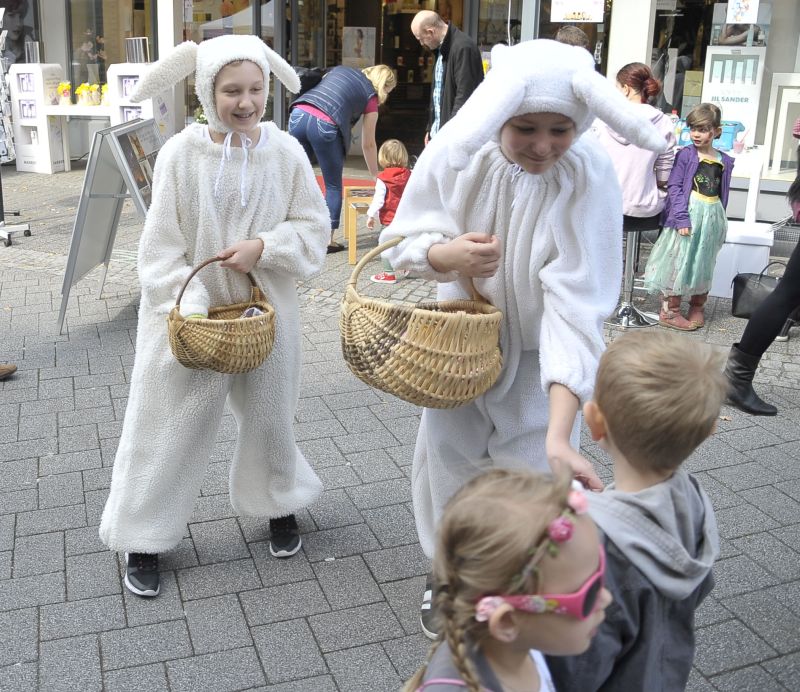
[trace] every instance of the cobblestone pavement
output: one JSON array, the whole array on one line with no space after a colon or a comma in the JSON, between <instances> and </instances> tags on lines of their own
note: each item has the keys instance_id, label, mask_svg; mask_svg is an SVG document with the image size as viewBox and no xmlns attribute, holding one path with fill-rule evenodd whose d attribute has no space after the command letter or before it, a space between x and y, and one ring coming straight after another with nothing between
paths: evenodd
<instances>
[{"instance_id":1,"label":"cobblestone pavement","mask_svg":"<svg viewBox=\"0 0 800 692\"><path fill-rule=\"evenodd\" d=\"M54 175L18 174L6 166L3 170L6 206L21 209L34 234L0 250L0 360L17 363L19 373L0 386L0 690L176 690L393 691L416 669L428 646L416 623L427 563L416 541L409 490L410 464L420 410L365 386L348 372L339 352L337 305L349 272L344 252L328 257L323 272L300 286L303 324L303 381L296 419L297 440L326 485L322 499L300 516L304 550L288 561L270 558L264 523L235 517L228 502L226 477L235 434L233 416L226 414L197 506L180 547L163 559L163 594L152 601L133 597L122 588L120 559L98 542L97 527L107 492L129 384L138 298L134 256L141 223L128 203L124 212L102 297L98 297L101 270L96 270L72 289L64 334L55 328L67 252L83 171ZM697 615L698 647L690 690L797 690L800 660L800 329L790 342L772 346L758 375L759 391L781 408L778 418L753 418L725 408L716 434L687 462L713 498L722 537L722 555L716 567L717 586ZM727 348L745 324L728 316L729 302L711 300L709 328L686 336ZM428 298L433 287L415 279L391 287L362 284L363 289L410 300ZM605 479L610 474L604 454L584 435L583 452L596 460ZM363 233L361 251L375 244L375 234Z\"/></svg>"}]
</instances>

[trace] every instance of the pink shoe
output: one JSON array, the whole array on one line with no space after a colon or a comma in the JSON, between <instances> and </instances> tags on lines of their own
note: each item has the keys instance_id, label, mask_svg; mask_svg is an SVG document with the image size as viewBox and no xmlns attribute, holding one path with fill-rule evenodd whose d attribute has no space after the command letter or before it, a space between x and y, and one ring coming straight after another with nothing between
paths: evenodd
<instances>
[{"instance_id":1,"label":"pink shoe","mask_svg":"<svg viewBox=\"0 0 800 692\"><path fill-rule=\"evenodd\" d=\"M381 272L370 277L370 280L373 282L383 284L393 284L397 283L397 276L393 273L385 272Z\"/></svg>"}]
</instances>

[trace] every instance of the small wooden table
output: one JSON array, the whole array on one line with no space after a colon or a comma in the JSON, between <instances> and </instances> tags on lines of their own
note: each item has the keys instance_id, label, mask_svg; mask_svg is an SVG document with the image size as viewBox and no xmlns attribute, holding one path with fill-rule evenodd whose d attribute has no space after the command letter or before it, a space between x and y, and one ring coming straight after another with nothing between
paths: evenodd
<instances>
[{"instance_id":1,"label":"small wooden table","mask_svg":"<svg viewBox=\"0 0 800 692\"><path fill-rule=\"evenodd\" d=\"M346 241L348 250L348 263L352 265L356 264L357 254L357 215L366 213L374 195L374 185L363 185L343 186L343 205L345 213L344 224L344 237Z\"/></svg>"}]
</instances>

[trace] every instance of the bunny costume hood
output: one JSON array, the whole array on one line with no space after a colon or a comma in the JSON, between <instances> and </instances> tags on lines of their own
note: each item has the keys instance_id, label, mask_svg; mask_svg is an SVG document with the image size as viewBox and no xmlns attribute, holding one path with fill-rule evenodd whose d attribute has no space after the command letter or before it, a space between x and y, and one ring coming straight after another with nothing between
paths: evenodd
<instances>
[{"instance_id":1,"label":"bunny costume hood","mask_svg":"<svg viewBox=\"0 0 800 692\"><path fill-rule=\"evenodd\" d=\"M153 64L140 80L132 96L134 102L145 100L173 86L195 72L195 92L202 106L210 129L226 133L233 131L221 121L216 110L214 96L214 80L221 69L229 63L241 60L251 61L260 67L264 75L265 103L269 88L269 76L272 72L292 93L300 92L300 81L293 68L258 37L251 35L224 35L197 44L191 41L181 43L162 59Z\"/></svg>"},{"instance_id":2,"label":"bunny costume hood","mask_svg":"<svg viewBox=\"0 0 800 692\"><path fill-rule=\"evenodd\" d=\"M497 45L491 51L491 68L484 80L452 120L448 124L448 161L455 170L465 170L471 157L488 141L497 140L504 123L510 118L529 113L551 112L566 115L574 121L578 136L588 130L596 117L601 119L638 146L660 152L667 148L664 138L646 117L621 95L611 82L595 71L593 58L586 49L545 39L521 42L513 47Z\"/></svg>"}]
</instances>

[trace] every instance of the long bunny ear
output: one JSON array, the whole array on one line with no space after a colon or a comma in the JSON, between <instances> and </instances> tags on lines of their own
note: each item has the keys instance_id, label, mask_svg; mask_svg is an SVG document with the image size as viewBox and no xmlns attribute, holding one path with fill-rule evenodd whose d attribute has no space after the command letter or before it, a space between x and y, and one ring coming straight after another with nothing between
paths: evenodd
<instances>
[{"instance_id":1,"label":"long bunny ear","mask_svg":"<svg viewBox=\"0 0 800 692\"><path fill-rule=\"evenodd\" d=\"M573 74L572 85L575 95L587 105L590 111L606 123L615 131L637 146L657 152L663 152L667 145L664 137L642 113L630 102L605 78L596 72L580 71Z\"/></svg>"},{"instance_id":2,"label":"long bunny ear","mask_svg":"<svg viewBox=\"0 0 800 692\"><path fill-rule=\"evenodd\" d=\"M448 148L448 161L455 170L462 170L467 167L470 159L483 145L497 135L505 122L515 114L525 96L525 84L523 80L499 70L493 76L491 70L488 76L475 90L453 119L448 122L436 136L446 139Z\"/></svg>"},{"instance_id":3,"label":"long bunny ear","mask_svg":"<svg viewBox=\"0 0 800 692\"><path fill-rule=\"evenodd\" d=\"M187 41L180 44L164 57L152 65L140 79L131 97L131 101L138 102L151 98L173 86L191 74L196 68L197 44L192 41Z\"/></svg>"},{"instance_id":4,"label":"long bunny ear","mask_svg":"<svg viewBox=\"0 0 800 692\"><path fill-rule=\"evenodd\" d=\"M301 90L301 84L298 75L290 65L277 53L270 48L266 44L262 44L271 70L274 74L285 86L289 91L296 94Z\"/></svg>"}]
</instances>

